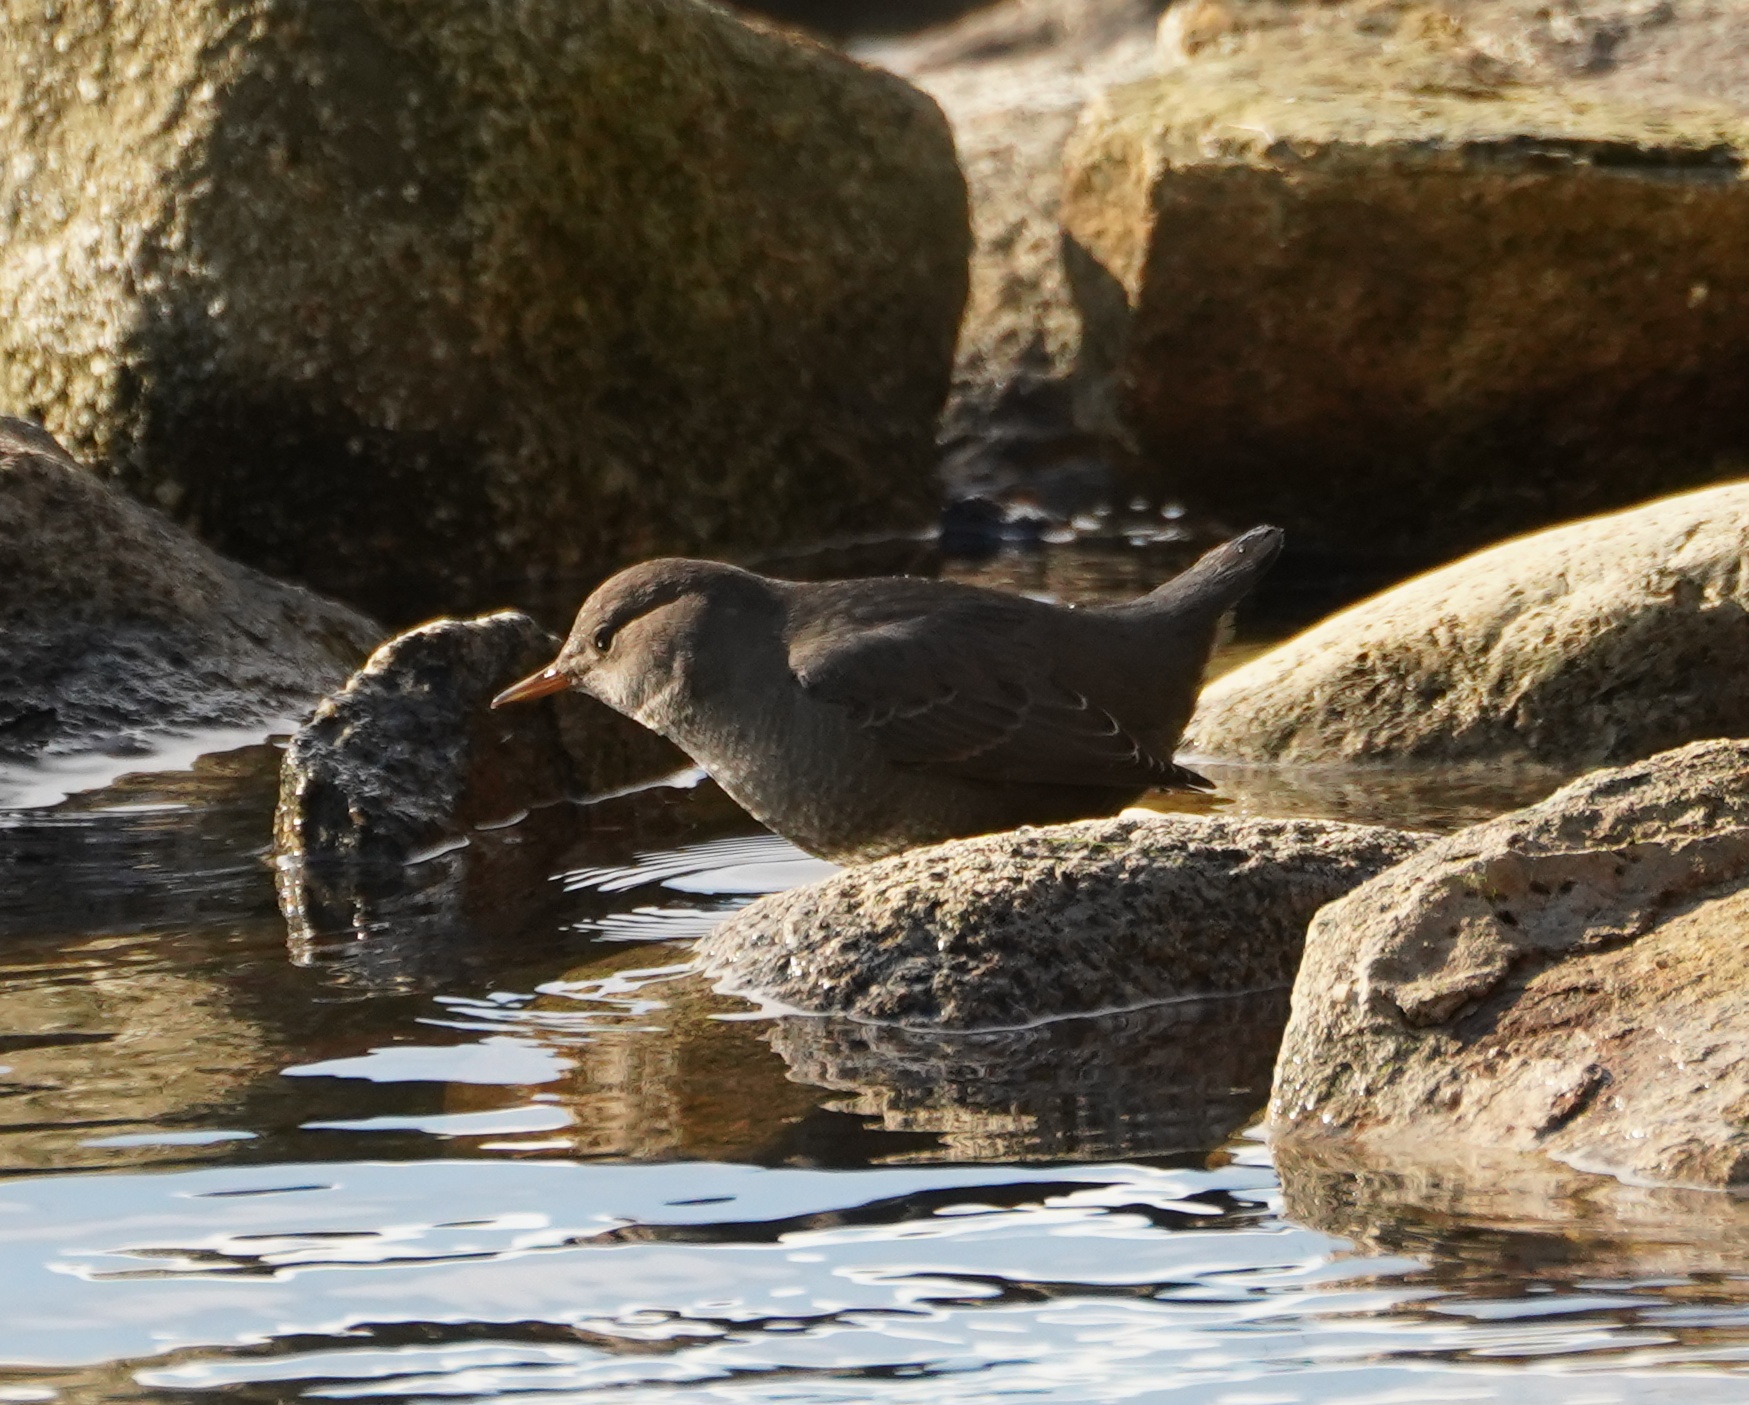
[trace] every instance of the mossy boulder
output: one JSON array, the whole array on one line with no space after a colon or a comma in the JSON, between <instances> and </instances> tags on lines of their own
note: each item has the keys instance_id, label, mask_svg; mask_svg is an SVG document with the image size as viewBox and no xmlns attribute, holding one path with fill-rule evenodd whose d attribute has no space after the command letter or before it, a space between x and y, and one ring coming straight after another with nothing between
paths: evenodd
<instances>
[{"instance_id":1,"label":"mossy boulder","mask_svg":"<svg viewBox=\"0 0 1749 1405\"><path fill-rule=\"evenodd\" d=\"M1087 109L1069 146L1062 216L1092 357L1111 367L1114 408L1140 449L1152 487L1212 513L1280 522L1301 547L1423 563L1534 526L1740 473L1749 447L1749 186L1740 178L1749 148L1749 117L1665 86L1516 70L1476 45L1452 16L1402 5L1354 8L1208 44L1158 77L1111 91Z\"/></svg>"},{"instance_id":2,"label":"mossy boulder","mask_svg":"<svg viewBox=\"0 0 1749 1405\"><path fill-rule=\"evenodd\" d=\"M449 0L191 0L183 5L76 0L46 8L10 0L0 9L9 54L0 76L0 410L36 414L70 446L234 556L401 614L476 600L509 575L601 570L646 554L790 540L913 515L932 499L932 422L945 394L966 275L966 200L946 124L934 103L896 78L690 0L538 0L510 7Z\"/></svg>"}]
</instances>

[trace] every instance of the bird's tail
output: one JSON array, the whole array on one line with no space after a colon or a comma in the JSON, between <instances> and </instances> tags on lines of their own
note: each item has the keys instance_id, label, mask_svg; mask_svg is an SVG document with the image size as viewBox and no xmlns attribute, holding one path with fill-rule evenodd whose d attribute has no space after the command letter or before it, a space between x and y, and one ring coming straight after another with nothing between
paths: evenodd
<instances>
[{"instance_id":1,"label":"bird's tail","mask_svg":"<svg viewBox=\"0 0 1749 1405\"><path fill-rule=\"evenodd\" d=\"M1177 617L1218 616L1234 606L1263 576L1281 553L1285 535L1279 527L1258 527L1207 552L1188 568L1136 603L1150 612L1165 609Z\"/></svg>"}]
</instances>

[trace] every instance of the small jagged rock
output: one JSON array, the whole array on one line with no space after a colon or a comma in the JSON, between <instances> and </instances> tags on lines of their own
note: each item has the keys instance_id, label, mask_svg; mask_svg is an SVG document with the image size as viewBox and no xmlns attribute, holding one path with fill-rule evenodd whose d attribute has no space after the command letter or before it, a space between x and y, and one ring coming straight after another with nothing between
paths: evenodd
<instances>
[{"instance_id":1,"label":"small jagged rock","mask_svg":"<svg viewBox=\"0 0 1749 1405\"><path fill-rule=\"evenodd\" d=\"M1283 821L1125 816L956 841L857 867L811 886L761 899L702 938L697 954L728 986L803 1010L901 1024L954 1029L1009 1027L1065 1015L1121 1009L1184 996L1230 994L1285 985L1293 979L1306 923L1321 905L1418 849L1428 836L1320 821Z\"/></svg>"},{"instance_id":2,"label":"small jagged rock","mask_svg":"<svg viewBox=\"0 0 1749 1405\"><path fill-rule=\"evenodd\" d=\"M1318 913L1311 925L1274 1081L1270 1117L1278 1140L1343 1138L1366 1157L1396 1165L1463 1158L1479 1148L1544 1153L1581 1170L1609 1172L1632 1180L1717 1187L1749 1183L1749 963L1742 934L1749 929L1749 741L1700 742L1622 769L1594 772L1539 804L1447 837Z\"/></svg>"},{"instance_id":3,"label":"small jagged rock","mask_svg":"<svg viewBox=\"0 0 1749 1405\"><path fill-rule=\"evenodd\" d=\"M76 751L140 752L153 734L287 722L339 683L382 635L380 627L355 611L220 557L157 512L124 495L73 461L47 432L23 420L0 418L0 758L13 759Z\"/></svg>"},{"instance_id":4,"label":"small jagged rock","mask_svg":"<svg viewBox=\"0 0 1749 1405\"><path fill-rule=\"evenodd\" d=\"M1734 484L1678 496L1505 543L1403 584L1331 618L1206 687L1182 745L1198 754L1245 761L1304 763L1392 760L1532 763L1569 769L1632 760L1700 738L1749 735L1749 484Z\"/></svg>"},{"instance_id":5,"label":"small jagged rock","mask_svg":"<svg viewBox=\"0 0 1749 1405\"><path fill-rule=\"evenodd\" d=\"M506 611L470 620L441 620L404 633L383 644L341 690L325 700L293 739L284 758L275 828L280 858L321 866L396 868L479 827L508 824L532 809L655 776L685 764L678 752L654 734L580 694L566 693L514 711L492 712L488 703L498 690L549 661L560 642L523 613Z\"/></svg>"}]
</instances>

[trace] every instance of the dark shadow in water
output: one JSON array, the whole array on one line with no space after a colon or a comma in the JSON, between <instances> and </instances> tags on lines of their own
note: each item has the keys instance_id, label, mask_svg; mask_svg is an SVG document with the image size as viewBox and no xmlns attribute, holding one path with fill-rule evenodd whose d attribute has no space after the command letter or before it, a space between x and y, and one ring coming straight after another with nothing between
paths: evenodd
<instances>
[{"instance_id":1,"label":"dark shadow in water","mask_svg":"<svg viewBox=\"0 0 1749 1405\"><path fill-rule=\"evenodd\" d=\"M851 1110L876 1118L887 1131L938 1135L943 1145L930 1156L969 1160L1095 1159L1203 1155L1252 1120L1267 1099L1273 1061L1287 1013L1289 993L1284 989L1235 996L1175 1002L1128 1011L1062 1020L1016 1030L953 1033L868 1024L837 1018L785 1017L766 1035L797 1082L855 1093Z\"/></svg>"}]
</instances>

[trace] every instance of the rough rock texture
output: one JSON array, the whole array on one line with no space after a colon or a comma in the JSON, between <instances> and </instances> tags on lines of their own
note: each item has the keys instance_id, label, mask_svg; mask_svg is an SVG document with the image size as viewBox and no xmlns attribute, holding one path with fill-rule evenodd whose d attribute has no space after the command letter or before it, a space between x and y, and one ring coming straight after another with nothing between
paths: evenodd
<instances>
[{"instance_id":1,"label":"rough rock texture","mask_svg":"<svg viewBox=\"0 0 1749 1405\"><path fill-rule=\"evenodd\" d=\"M788 1017L771 1023L767 1037L798 1083L855 1093L846 1110L878 1119L884 1131L938 1137L917 1154L931 1160L1095 1159L1204 1153L1255 1118L1267 1097L1270 1066L1286 1014L1287 993L1282 988L1222 998L1175 1000L1138 1009L1053 1021L1023 1029L968 1032L906 1028L846 1018Z\"/></svg>"},{"instance_id":2,"label":"rough rock texture","mask_svg":"<svg viewBox=\"0 0 1749 1405\"><path fill-rule=\"evenodd\" d=\"M958 494L999 494L1023 484L1050 507L1068 513L1107 490L1112 445L1081 427L1083 417L1105 426L1108 413L1085 414L1076 403L1084 385L1108 397L1110 378L1078 376L1082 323L1064 266L1058 215L1063 149L1082 105L1109 86L1143 77L1153 69L1153 27L1159 0L1002 0L954 24L905 40L864 48L865 56L903 75L937 99L950 120L969 188L973 239L969 293L955 364L953 391L944 423L949 487Z\"/></svg>"},{"instance_id":3,"label":"rough rock texture","mask_svg":"<svg viewBox=\"0 0 1749 1405\"><path fill-rule=\"evenodd\" d=\"M787 541L919 513L932 501L931 444L965 287L966 201L946 124L933 102L895 78L691 0L536 0L514 5L458 0L73 0L3 0L7 58L0 76L0 410L33 411L84 456L112 461L120 480L238 558L366 599L423 587L454 606L509 572L599 570L660 551Z\"/></svg>"},{"instance_id":4,"label":"rough rock texture","mask_svg":"<svg viewBox=\"0 0 1749 1405\"><path fill-rule=\"evenodd\" d=\"M348 673L381 634L379 627L350 609L223 559L166 520L75 465L49 435L27 422L0 418L0 760L77 750L140 751L148 734L188 729L247 726L300 714Z\"/></svg>"},{"instance_id":5,"label":"rough rock texture","mask_svg":"<svg viewBox=\"0 0 1749 1405\"><path fill-rule=\"evenodd\" d=\"M1738 473L1749 446L1748 186L1740 177L1749 144L1740 73L1749 13L1735 2L1699 20L1663 7L1619 14L1609 42L1602 12L1498 5L1293 7L1293 22L1247 30L1247 6L1233 5L1230 34L1206 14L1193 42L1174 32L1161 76L1114 90L1089 106L1069 147L1061 211L1091 356L1114 367L1115 404L1149 467L1148 485L1216 515L1281 522L1298 544L1420 563L1530 527ZM1701 68L1719 82L1682 81L1683 35L1694 48L1720 23L1729 37ZM1581 53L1559 53L1565 24Z\"/></svg>"},{"instance_id":6,"label":"rough rock texture","mask_svg":"<svg viewBox=\"0 0 1749 1405\"><path fill-rule=\"evenodd\" d=\"M404 633L382 645L340 691L325 699L285 751L275 828L280 857L322 864L398 866L477 827L503 826L535 807L623 785L685 765L684 757L656 735L589 698L571 692L497 712L488 706L496 692L551 660L560 642L522 613L507 611L471 620L441 620Z\"/></svg>"},{"instance_id":7,"label":"rough rock texture","mask_svg":"<svg viewBox=\"0 0 1749 1405\"><path fill-rule=\"evenodd\" d=\"M1646 1181L1718 1186L1749 1182L1749 851L1749 741L1697 743L1624 769L1593 773L1535 806L1446 838L1319 913L1311 926L1275 1077L1270 1111L1277 1138L1354 1138L1366 1156L1405 1162L1477 1148L1542 1151L1575 1167Z\"/></svg>"},{"instance_id":8,"label":"rough rock texture","mask_svg":"<svg viewBox=\"0 0 1749 1405\"><path fill-rule=\"evenodd\" d=\"M1413 759L1446 762L1505 759L1565 766L1631 760L1698 738L1749 734L1749 484L1736 484L1680 496L1510 542L1422 576L1338 615L1217 680L1205 690L1183 744L1187 750L1236 759L1283 762Z\"/></svg>"},{"instance_id":9,"label":"rough rock texture","mask_svg":"<svg viewBox=\"0 0 1749 1405\"><path fill-rule=\"evenodd\" d=\"M1216 818L1126 816L951 842L853 868L820 883L762 899L723 923L698 944L700 958L733 989L777 1000L800 1010L910 1025L965 1029L1016 1026L1047 1018L1125 1008L1183 996L1231 994L1287 984L1294 976L1305 925L1316 908L1421 847L1427 836L1319 821L1229 821Z\"/></svg>"}]
</instances>

